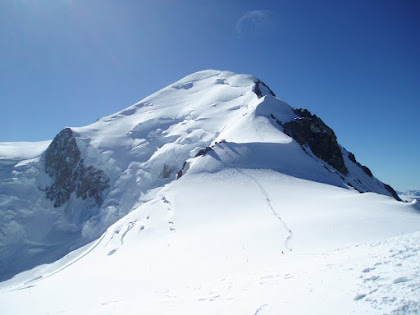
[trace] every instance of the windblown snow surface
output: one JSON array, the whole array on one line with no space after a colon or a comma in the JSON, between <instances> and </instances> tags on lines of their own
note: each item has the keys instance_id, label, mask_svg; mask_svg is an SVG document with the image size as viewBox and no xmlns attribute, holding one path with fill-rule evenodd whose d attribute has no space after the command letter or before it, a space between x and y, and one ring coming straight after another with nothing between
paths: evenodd
<instances>
[{"instance_id":1,"label":"windblown snow surface","mask_svg":"<svg viewBox=\"0 0 420 315\"><path fill-rule=\"evenodd\" d=\"M87 165L94 165L105 171L110 178L110 187L96 216L74 228L81 231L77 239L61 231L67 243L80 244L80 239L93 241L52 263L40 265L0 283L0 313L5 314L343 314L420 314L420 216L418 204L399 202L388 196L380 181L367 175L348 159L344 158L349 175L340 174L289 137L270 117L286 122L297 118L290 106L277 99L261 84L259 97L254 92L256 77L217 71L204 71L189 76L122 111L86 127L71 128ZM15 185L24 185L28 192L39 180L45 180L42 174L42 153L48 143L31 155L23 156L16 165L9 161L16 160L17 145L0 145L5 161L3 173L14 172L3 186L11 189L2 194L3 208L9 211L9 225L2 226L5 239L26 242L25 229L32 232L37 229L21 220L15 201L9 199ZM45 218L53 219L44 208L51 209L40 192L40 196L30 197L40 201L34 211L45 213ZM24 231L14 240L11 231ZM43 241L53 241L52 236L44 235ZM43 248L42 254L48 255L48 249Z\"/></svg>"}]
</instances>

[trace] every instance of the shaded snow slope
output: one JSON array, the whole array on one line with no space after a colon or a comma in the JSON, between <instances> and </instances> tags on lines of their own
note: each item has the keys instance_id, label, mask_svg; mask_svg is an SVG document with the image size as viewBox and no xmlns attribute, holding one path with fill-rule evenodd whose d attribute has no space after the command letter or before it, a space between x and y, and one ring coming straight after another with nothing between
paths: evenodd
<instances>
[{"instance_id":1,"label":"shaded snow slope","mask_svg":"<svg viewBox=\"0 0 420 315\"><path fill-rule=\"evenodd\" d=\"M159 191L180 177L195 175L202 178L230 169L243 175L236 177L252 187L252 181L246 172L274 172L283 176L335 186L331 191L342 191L336 187L347 188L359 198L364 199L354 190L390 195L392 191L366 171L341 148L347 174L341 173L311 150L311 139L303 139L300 144L283 131L287 122L299 122L311 117L319 124L315 126L310 122L304 136L324 138L323 134L326 129L331 136L326 141L335 142L335 134L314 116L302 117L288 105L275 97L273 92L257 78L225 71L207 70L190 75L114 115L102 118L89 126L63 129L51 143L27 144L0 144L0 280L9 278L19 272L43 263L52 262L72 250L99 238L108 227L148 201L151 192ZM258 228L264 230L267 223L267 234L278 222L271 219ZM209 202L218 197L210 190L208 194ZM280 239L290 237L279 231ZM260 200L251 202L258 209ZM238 194L231 199L242 198ZM244 221L244 228L250 222ZM187 191L184 196L190 198Z\"/></svg>"}]
</instances>

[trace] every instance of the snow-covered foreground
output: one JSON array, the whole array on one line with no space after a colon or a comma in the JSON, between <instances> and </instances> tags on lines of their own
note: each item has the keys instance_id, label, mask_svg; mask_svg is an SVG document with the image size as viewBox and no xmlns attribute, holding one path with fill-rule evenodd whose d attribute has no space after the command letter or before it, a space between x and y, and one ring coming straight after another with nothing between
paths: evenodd
<instances>
[{"instance_id":1,"label":"snow-covered foreground","mask_svg":"<svg viewBox=\"0 0 420 315\"><path fill-rule=\"evenodd\" d=\"M107 293L97 293L100 283L84 288L85 283L77 281L68 289L69 282L65 282L55 291L42 291L50 296L42 296L30 289L3 293L1 301L2 309L6 314L150 314L318 314L418 314L420 310L419 300L420 274L418 245L420 241L420 232L371 244L335 251L329 254L319 255L290 255L284 258L282 262L270 268L245 272L234 272L230 275L205 281L197 281L187 276L185 280L177 283L170 282L166 285L157 286L152 283L144 283L142 277L135 274L125 276L125 282L105 283ZM175 272L170 263L168 268ZM142 274L150 272L142 270Z\"/></svg>"},{"instance_id":2,"label":"snow-covered foreground","mask_svg":"<svg viewBox=\"0 0 420 315\"><path fill-rule=\"evenodd\" d=\"M420 312L420 252L420 215L412 205L398 202L389 197L375 194L366 194L292 177L272 170L251 169L227 167L228 160L216 149L213 156L209 155L199 158L183 178L148 194L149 200L109 228L101 238L51 265L43 265L0 284L0 308L4 314L208 314L336 314L357 313L379 314L388 313L403 314ZM201 165L214 165L207 173L201 171Z\"/></svg>"}]
</instances>

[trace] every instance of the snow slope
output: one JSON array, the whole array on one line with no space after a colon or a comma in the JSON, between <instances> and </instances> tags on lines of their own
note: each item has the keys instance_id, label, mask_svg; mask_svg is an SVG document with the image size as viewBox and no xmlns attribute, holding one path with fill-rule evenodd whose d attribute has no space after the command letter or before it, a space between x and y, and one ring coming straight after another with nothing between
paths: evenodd
<instances>
[{"instance_id":1,"label":"snow slope","mask_svg":"<svg viewBox=\"0 0 420 315\"><path fill-rule=\"evenodd\" d=\"M6 142L0 143L0 160L28 160L40 156L47 148L52 141L43 141L41 142Z\"/></svg>"},{"instance_id":2,"label":"snow slope","mask_svg":"<svg viewBox=\"0 0 420 315\"><path fill-rule=\"evenodd\" d=\"M128 108L85 127L64 129L46 149L47 143L27 147L25 154L19 153L19 145L0 144L1 167L0 198L0 278L7 279L21 271L36 267L0 284L0 309L12 314L81 313L179 313L278 314L279 310L303 312L309 310L335 314L340 310L382 313L381 306L389 312L406 307L417 310L419 278L413 262L418 256L420 216L416 205L399 202L388 196L392 193L347 151L339 146L347 173L343 174L313 153L310 147L300 144L283 130L287 123L304 119L291 107L275 97L271 90L255 77L222 71L209 70L193 74L159 91ZM358 276L368 274L359 268L366 258L371 264L400 261L399 271L378 269L387 277L360 282ZM384 288L394 286L396 299L383 306ZM402 252L391 260L388 250L402 246ZM334 306L326 307L325 295L330 296ZM369 281L379 289L368 290ZM51 296L55 297L47 303L39 303ZM312 127L314 133L325 132ZM413 232L412 237L399 236ZM307 301L303 306L298 296ZM345 280L336 282L338 275Z\"/></svg>"},{"instance_id":3,"label":"snow slope","mask_svg":"<svg viewBox=\"0 0 420 315\"><path fill-rule=\"evenodd\" d=\"M400 203L388 197L372 194L363 194L332 186L295 178L275 171L226 167L206 173L198 170L205 164L220 163L211 156L201 158L184 177L149 195L150 201L146 202L109 228L99 240L50 266L42 266L1 284L0 307L8 313L24 314L29 311L33 314L58 313L84 314L99 313L104 314L135 313L159 314L171 312L177 314L253 314L261 307L260 314L276 314L280 312L304 314L309 311L322 314L355 313L380 314L408 307L419 312L418 289L420 283L418 263L419 233L388 239L397 235L418 231L420 224L420 214L408 204ZM47 297L49 302L39 303Z\"/></svg>"}]
</instances>

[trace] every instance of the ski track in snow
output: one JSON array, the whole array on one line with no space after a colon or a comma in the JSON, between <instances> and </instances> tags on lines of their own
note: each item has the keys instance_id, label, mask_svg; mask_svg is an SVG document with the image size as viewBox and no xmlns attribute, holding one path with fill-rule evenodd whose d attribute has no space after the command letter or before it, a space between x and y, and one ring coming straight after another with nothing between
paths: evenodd
<instances>
[{"instance_id":1,"label":"ski track in snow","mask_svg":"<svg viewBox=\"0 0 420 315\"><path fill-rule=\"evenodd\" d=\"M122 234L121 239L121 245L123 245L124 241L124 239L127 234L134 226L136 222L137 221L131 221L130 223L129 221L126 231Z\"/></svg>"},{"instance_id":2,"label":"ski track in snow","mask_svg":"<svg viewBox=\"0 0 420 315\"><path fill-rule=\"evenodd\" d=\"M63 266L59 268L48 274L44 275L38 276L26 282L22 285L20 285L4 292L9 292L14 291L21 290L33 287L35 286L34 283L48 278L64 270L83 258L95 249L102 241L105 237L107 233L107 230L91 247L71 261Z\"/></svg>"},{"instance_id":3,"label":"ski track in snow","mask_svg":"<svg viewBox=\"0 0 420 315\"><path fill-rule=\"evenodd\" d=\"M241 170L237 168L235 168L238 172L244 175L249 178L258 186L266 201L267 206L268 206L273 214L281 223L286 231L287 231L288 235L285 241L285 248L289 250L289 251L293 251L292 250L289 245L289 243L293 236L293 233L286 223L285 221L278 213L274 208L269 197L267 192L260 182L251 175L246 173L244 170Z\"/></svg>"},{"instance_id":4,"label":"ski track in snow","mask_svg":"<svg viewBox=\"0 0 420 315\"><path fill-rule=\"evenodd\" d=\"M268 304L264 304L262 305L255 311L254 315L258 315Z\"/></svg>"},{"instance_id":5,"label":"ski track in snow","mask_svg":"<svg viewBox=\"0 0 420 315\"><path fill-rule=\"evenodd\" d=\"M169 228L170 231L172 232L176 232L176 230L174 224L174 211L172 207L172 203L168 200L166 196L163 196L162 199L163 203L167 205L167 209L170 213L168 220Z\"/></svg>"},{"instance_id":6,"label":"ski track in snow","mask_svg":"<svg viewBox=\"0 0 420 315\"><path fill-rule=\"evenodd\" d=\"M289 243L293 237L293 233L291 229L290 229L285 221L274 208L272 204L268 194L266 190L262 185L256 178L251 175L246 173L245 171L233 166L232 166L225 162L220 159L220 162L227 166L227 167L235 169L238 172L251 179L258 187L263 196L264 196L266 203L270 210L273 214L281 223L284 228L288 234L288 235L284 243L285 247L288 251L292 251L292 249L289 245ZM234 157L227 151L227 147L224 148L224 152L232 158ZM220 143L219 146L220 148Z\"/></svg>"}]
</instances>

